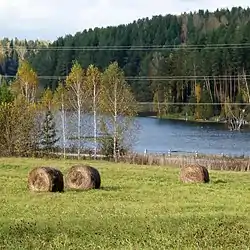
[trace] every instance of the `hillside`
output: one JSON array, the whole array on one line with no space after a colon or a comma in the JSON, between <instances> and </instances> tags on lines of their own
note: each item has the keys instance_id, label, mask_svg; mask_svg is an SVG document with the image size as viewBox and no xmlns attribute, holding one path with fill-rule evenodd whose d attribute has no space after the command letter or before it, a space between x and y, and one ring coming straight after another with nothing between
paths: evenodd
<instances>
[{"instance_id":1,"label":"hillside","mask_svg":"<svg viewBox=\"0 0 250 250\"><path fill-rule=\"evenodd\" d=\"M41 85L55 88L59 77L66 76L71 69L72 61L76 59L85 68L92 63L103 69L112 61L117 61L126 74L138 101L147 102L185 103L190 102L207 102L244 101L243 87L248 79L247 75L250 70L250 9L235 8L231 10L223 9L213 13L201 10L197 12L185 14L178 16L170 15L141 19L130 24L114 27L90 29L60 38L51 44L38 51L29 50L26 56L40 76L54 76L41 79ZM181 105L167 105L155 108L160 114L187 112L191 114L197 113L204 118L219 114L223 111L221 106L205 107L199 107L197 111L193 107L185 108ZM37 48L37 44L25 45L30 48ZM217 46L207 48L208 44L217 44ZM229 44L244 44L238 47Z\"/></svg>"}]
</instances>

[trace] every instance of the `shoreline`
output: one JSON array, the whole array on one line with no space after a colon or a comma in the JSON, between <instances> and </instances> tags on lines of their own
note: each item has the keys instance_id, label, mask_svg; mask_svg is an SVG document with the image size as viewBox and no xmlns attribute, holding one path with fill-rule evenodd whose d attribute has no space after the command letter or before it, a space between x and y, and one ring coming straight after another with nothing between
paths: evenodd
<instances>
[{"instance_id":1,"label":"shoreline","mask_svg":"<svg viewBox=\"0 0 250 250\"><path fill-rule=\"evenodd\" d=\"M209 170L230 171L236 171L249 172L250 170L249 157L235 157L231 156L200 155L194 156L196 155L183 156L185 155L173 155L169 156L166 154L156 155L158 154L146 154L148 155L132 153L118 158L118 163L124 163L143 166L143 165L150 166L168 167L172 166L176 167L180 167L188 165L201 165L205 167ZM82 160L98 160L105 161L114 162L113 157L104 157L101 155L97 155L96 159L92 157L94 155L81 154L80 159ZM66 154L66 159L76 159L78 155L73 153L71 154ZM63 154L54 154L55 157L63 157ZM51 155L53 159L53 155Z\"/></svg>"},{"instance_id":2,"label":"shoreline","mask_svg":"<svg viewBox=\"0 0 250 250\"><path fill-rule=\"evenodd\" d=\"M123 156L121 156L121 158L125 157L131 157L136 156L148 158L146 157L165 157L169 159L179 159L184 158L189 159L187 158L204 159L210 160L213 159L224 159L245 160L250 158L250 154L234 155L226 154L224 153L218 154L202 153L197 151L191 152L183 152L173 151L157 153L158 152L147 152L146 154L141 152L131 151L130 152ZM59 148L54 152L50 152L49 155L54 156L52 155L62 156L64 155L63 150L64 149ZM92 158L94 157L94 153L85 151L86 152L81 152L80 156L83 157L88 157ZM64 154L68 157L77 157L77 152L75 151L67 151L66 149L66 154ZM96 158L101 158L109 158L108 157L102 154L100 153L102 152L97 152Z\"/></svg>"},{"instance_id":3,"label":"shoreline","mask_svg":"<svg viewBox=\"0 0 250 250\"><path fill-rule=\"evenodd\" d=\"M195 119L187 119L183 117L165 117L151 116L147 116L148 118L152 118L156 119L165 120L182 121L190 122L199 123L205 123L222 124L226 124L226 121L217 121L211 120Z\"/></svg>"},{"instance_id":4,"label":"shoreline","mask_svg":"<svg viewBox=\"0 0 250 250\"><path fill-rule=\"evenodd\" d=\"M149 116L145 116L149 118L161 120L178 121L190 123L203 124L221 125L227 125L227 121L219 121L211 120L193 119L187 119L183 117L167 117ZM250 122L246 122L248 123L242 124L240 131L244 130L244 128L250 129ZM239 131L240 130L236 130L234 131ZM229 130L231 131L230 128ZM231 130L233 131L235 130Z\"/></svg>"}]
</instances>

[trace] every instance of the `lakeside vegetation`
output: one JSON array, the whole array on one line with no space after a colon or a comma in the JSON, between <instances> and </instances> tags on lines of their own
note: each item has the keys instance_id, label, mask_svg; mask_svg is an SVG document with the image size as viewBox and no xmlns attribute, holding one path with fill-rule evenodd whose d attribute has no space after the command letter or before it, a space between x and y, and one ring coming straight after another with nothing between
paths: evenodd
<instances>
[{"instance_id":1,"label":"lakeside vegetation","mask_svg":"<svg viewBox=\"0 0 250 250\"><path fill-rule=\"evenodd\" d=\"M27 176L29 171L36 166L52 166L60 168L65 173L77 160L53 160L18 158L0 158L0 201L1 205L0 218L0 248L8 250L21 249L86 249L164 249L168 248L191 249L248 249L250 228L249 175L245 173L210 171L211 182L207 184L182 184L179 180L179 169L128 165L93 161L79 161L96 167L100 172L102 180L101 189L84 192L46 193L35 194L28 191L27 184Z\"/></svg>"},{"instance_id":2,"label":"lakeside vegetation","mask_svg":"<svg viewBox=\"0 0 250 250\"><path fill-rule=\"evenodd\" d=\"M94 144L91 148L94 152L95 158L99 150L107 157L112 157L116 162L120 155L130 150L134 142L134 129L136 125L134 121L137 111L136 102L133 94L124 77L124 73L119 67L117 63L111 63L103 73L98 68L93 65L89 65L88 69L84 70L76 60L69 74L64 82L60 81L57 88L54 92L49 88L39 93L39 86L37 74L26 60L22 60L19 64L16 80L9 86L5 82L0 87L0 119L0 130L6 132L0 135L0 142L1 156L35 156L38 152L50 153L54 151L57 142L61 139L61 143L57 145L63 152L65 158L68 139L76 136L77 143L70 148L77 150L78 160L83 151L90 150L89 146L84 145L92 136ZM53 118L55 113L59 114L60 118L57 125ZM93 121L89 121L82 117L88 115L93 116ZM59 135L56 128L60 128ZM69 128L69 124L74 125Z\"/></svg>"},{"instance_id":3,"label":"lakeside vegetation","mask_svg":"<svg viewBox=\"0 0 250 250\"><path fill-rule=\"evenodd\" d=\"M221 121L219 117L212 117L209 119L197 119L193 116L191 116L180 114L168 114L170 115L165 115L160 117L158 116L154 116L161 119L175 120L179 120L195 122L200 123L226 123L226 121Z\"/></svg>"}]
</instances>

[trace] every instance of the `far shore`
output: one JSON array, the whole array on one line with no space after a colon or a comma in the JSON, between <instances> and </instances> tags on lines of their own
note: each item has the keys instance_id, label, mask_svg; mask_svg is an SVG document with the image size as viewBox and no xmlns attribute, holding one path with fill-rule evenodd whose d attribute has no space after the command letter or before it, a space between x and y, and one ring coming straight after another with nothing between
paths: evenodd
<instances>
[{"instance_id":1,"label":"far shore","mask_svg":"<svg viewBox=\"0 0 250 250\"><path fill-rule=\"evenodd\" d=\"M190 122L203 123L207 123L222 124L226 124L226 121L222 121L210 120L197 119L191 118L187 119L183 117L170 117L164 116L166 117L151 116L147 116L150 118L160 119L167 120L185 121Z\"/></svg>"}]
</instances>

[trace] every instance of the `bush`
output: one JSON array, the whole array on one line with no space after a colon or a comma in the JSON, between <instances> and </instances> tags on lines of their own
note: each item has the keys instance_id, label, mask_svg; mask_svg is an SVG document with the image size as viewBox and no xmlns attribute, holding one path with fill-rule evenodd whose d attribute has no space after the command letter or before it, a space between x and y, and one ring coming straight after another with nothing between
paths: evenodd
<instances>
[{"instance_id":1,"label":"bush","mask_svg":"<svg viewBox=\"0 0 250 250\"><path fill-rule=\"evenodd\" d=\"M3 156L29 156L33 154L36 149L37 145L36 130L35 117L35 110L31 106L27 104L22 100L16 100L10 103L4 103L0 104L0 131L2 132L0 135L0 154Z\"/></svg>"}]
</instances>

